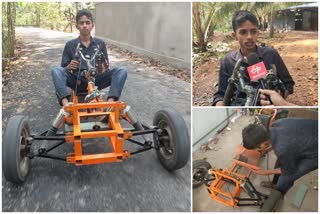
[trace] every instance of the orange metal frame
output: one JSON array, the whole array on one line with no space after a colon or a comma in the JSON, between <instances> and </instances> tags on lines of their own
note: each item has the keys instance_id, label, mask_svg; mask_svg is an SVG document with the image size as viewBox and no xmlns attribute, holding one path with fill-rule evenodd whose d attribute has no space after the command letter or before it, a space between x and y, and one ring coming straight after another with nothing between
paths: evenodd
<instances>
[{"instance_id":1,"label":"orange metal frame","mask_svg":"<svg viewBox=\"0 0 320 214\"><path fill-rule=\"evenodd\" d=\"M210 196L215 200L225 205L230 207L234 207L238 202L237 197L239 197L243 189L243 186L252 172L252 170L258 171L261 169L257 165L259 160L261 156L260 152L253 150L246 150L243 146L239 145L236 153L238 157L243 157L248 158L248 163L246 163L236 159L235 158L231 167L227 169L215 170L211 170L211 173L215 175L215 179L213 182L208 188L210 191ZM228 189L228 191L223 190L226 183L226 179L234 182L234 186L233 190ZM237 170L239 167L243 167L245 172L242 174L238 173ZM225 187L228 188L230 187Z\"/></svg>"},{"instance_id":2,"label":"orange metal frame","mask_svg":"<svg viewBox=\"0 0 320 214\"><path fill-rule=\"evenodd\" d=\"M253 171L256 174L261 174L262 170L257 166L259 161L261 157L261 153L255 150L246 150L243 146L239 145L236 152L236 156L239 159L234 159L233 163L231 167L227 169L221 169L219 170L211 169L209 173L211 173L215 176L215 180L210 185L208 188L210 193L210 197L219 202L229 207L234 207L239 202L237 199L240 195L243 189L243 186ZM234 184L233 190L230 190L229 187L225 186L227 180L232 181ZM277 111L278 110L274 109L272 117L269 126L274 122ZM241 167L244 172L241 174L236 171ZM240 161L241 158L246 158L247 162ZM225 191L224 188L228 188L228 191ZM261 115L261 110L259 112Z\"/></svg>"},{"instance_id":3,"label":"orange metal frame","mask_svg":"<svg viewBox=\"0 0 320 214\"><path fill-rule=\"evenodd\" d=\"M104 102L101 98L97 97L88 103L79 103L75 92L73 90L73 103L64 107L64 110L70 114L64 118L66 121L73 124L73 132L67 132L65 142L74 144L74 153L69 153L67 156L67 162L77 165L81 165L98 164L108 162L116 162L121 161L129 157L130 153L124 150L123 147L124 141L132 136L131 132L123 130L120 123L120 111L125 108L126 104L122 102ZM113 152L107 153L83 155L83 152L81 140L91 138L102 138L107 137L112 147ZM103 116L108 116L107 130L103 130L85 131L81 130L81 118L95 117L100 117ZM90 81L88 84L88 95L94 90L94 84ZM106 107L111 107L114 109L109 112L103 112Z\"/></svg>"}]
</instances>

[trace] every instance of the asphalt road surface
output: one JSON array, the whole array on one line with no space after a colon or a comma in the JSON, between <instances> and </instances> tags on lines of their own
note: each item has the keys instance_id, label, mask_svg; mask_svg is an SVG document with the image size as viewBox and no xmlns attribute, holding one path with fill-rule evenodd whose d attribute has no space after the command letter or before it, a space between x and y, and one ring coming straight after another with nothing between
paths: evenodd
<instances>
[{"instance_id":1,"label":"asphalt road surface","mask_svg":"<svg viewBox=\"0 0 320 214\"><path fill-rule=\"evenodd\" d=\"M171 173L165 170L158 160L155 151L152 150L132 157L122 162L78 167L65 162L41 158L36 158L32 160L30 171L26 181L21 185L15 185L2 178L2 211L45 211L49 212L70 211L159 211L191 211L191 185L190 162L183 168ZM26 48L23 52L21 59L24 63L18 63L10 80L2 89L2 118L2 130L4 131L10 117L17 115L24 115L29 117L29 122L32 133L38 133L50 127L50 123L59 111L60 107L56 98L51 77L50 69L60 64L62 52L65 42L76 37L76 34L69 34L32 28L19 28L16 33L23 39ZM121 56L121 54L109 51L111 66L117 66L122 65L128 67L128 78L121 99L130 105L133 113L143 122L151 125L155 112L166 107L173 107L182 115L186 122L190 133L190 109L191 103L190 84L175 77L163 74L140 63L134 63ZM73 145L64 145L55 152L70 152ZM89 142L86 146L93 150L102 150L102 144L92 146ZM137 148L126 143L125 148ZM40 147L41 143L34 146Z\"/></svg>"}]
</instances>

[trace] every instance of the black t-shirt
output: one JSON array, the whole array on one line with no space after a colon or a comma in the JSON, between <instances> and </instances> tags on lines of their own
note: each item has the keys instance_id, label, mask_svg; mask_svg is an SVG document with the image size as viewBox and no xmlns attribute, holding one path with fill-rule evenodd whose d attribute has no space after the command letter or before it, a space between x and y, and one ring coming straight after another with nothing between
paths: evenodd
<instances>
[{"instance_id":1,"label":"black t-shirt","mask_svg":"<svg viewBox=\"0 0 320 214\"><path fill-rule=\"evenodd\" d=\"M91 41L89 46L85 47L81 42L80 38L78 36L78 38L68 41L65 46L63 51L61 63L61 67L66 67L71 61L71 60L75 59L75 55L78 44L80 43L81 52L82 52L84 56L89 56L90 59L94 54L96 52L96 48L97 48L102 52L107 64L108 65L109 65L108 54L105 42L103 40L96 38L91 37ZM81 63L80 64L80 70L88 70L87 64L83 62Z\"/></svg>"},{"instance_id":2,"label":"black t-shirt","mask_svg":"<svg viewBox=\"0 0 320 214\"><path fill-rule=\"evenodd\" d=\"M305 119L299 118L286 118L275 121L270 129L269 128L273 148L274 152L278 159L282 173L283 174L291 174L297 171L297 162L302 159L309 159L318 158L318 120Z\"/></svg>"}]
</instances>

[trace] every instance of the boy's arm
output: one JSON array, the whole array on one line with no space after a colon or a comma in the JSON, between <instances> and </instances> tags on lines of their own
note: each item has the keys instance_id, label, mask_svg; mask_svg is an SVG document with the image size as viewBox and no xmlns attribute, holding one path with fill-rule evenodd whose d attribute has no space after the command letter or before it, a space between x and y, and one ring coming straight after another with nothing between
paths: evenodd
<instances>
[{"instance_id":1,"label":"boy's arm","mask_svg":"<svg viewBox=\"0 0 320 214\"><path fill-rule=\"evenodd\" d=\"M71 48L69 43L66 43L66 44L63 51L61 63L61 67L65 68L65 67L69 66L67 65L71 62L72 58L73 60L72 53L70 53L70 48Z\"/></svg>"},{"instance_id":2,"label":"boy's arm","mask_svg":"<svg viewBox=\"0 0 320 214\"><path fill-rule=\"evenodd\" d=\"M286 66L278 52L275 49L275 64L278 72L277 76L279 77L284 84L287 90L286 95L292 94L293 92L293 88L295 84L295 83L292 78Z\"/></svg>"},{"instance_id":3,"label":"boy's arm","mask_svg":"<svg viewBox=\"0 0 320 214\"><path fill-rule=\"evenodd\" d=\"M261 153L261 156L265 156L264 155L272 150L272 146L271 145L265 149L261 150L263 149L257 149L257 151Z\"/></svg>"},{"instance_id":4,"label":"boy's arm","mask_svg":"<svg viewBox=\"0 0 320 214\"><path fill-rule=\"evenodd\" d=\"M275 169L269 170L252 170L255 174L264 175L271 175L278 174L282 174L281 169L279 168Z\"/></svg>"},{"instance_id":5,"label":"boy's arm","mask_svg":"<svg viewBox=\"0 0 320 214\"><path fill-rule=\"evenodd\" d=\"M228 86L228 80L230 76L229 77L226 64L225 60L226 62L225 58L222 60L221 60L219 72L219 80L218 89L214 94L213 98L213 102L212 105L215 106L221 106L221 103L223 106L223 100L227 86Z\"/></svg>"}]
</instances>

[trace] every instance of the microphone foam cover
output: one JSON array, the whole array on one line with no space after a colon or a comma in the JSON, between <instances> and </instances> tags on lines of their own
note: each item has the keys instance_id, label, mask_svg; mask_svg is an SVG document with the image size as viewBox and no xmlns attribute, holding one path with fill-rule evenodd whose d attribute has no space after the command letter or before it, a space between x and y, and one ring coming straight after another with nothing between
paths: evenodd
<instances>
[{"instance_id":1,"label":"microphone foam cover","mask_svg":"<svg viewBox=\"0 0 320 214\"><path fill-rule=\"evenodd\" d=\"M258 57L256 53L249 53L247 57L248 63L249 65L253 65L259 63L260 62Z\"/></svg>"}]
</instances>

